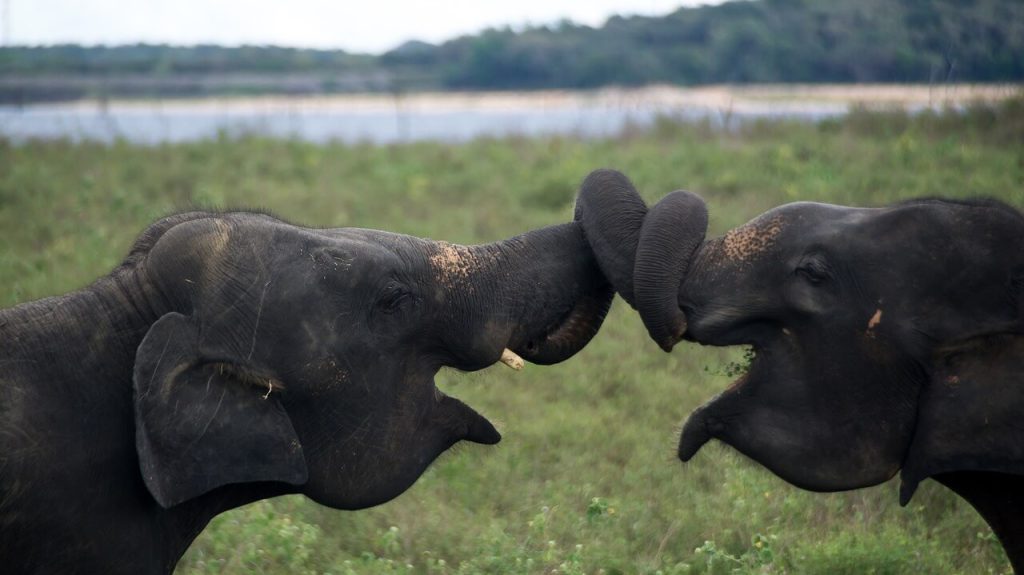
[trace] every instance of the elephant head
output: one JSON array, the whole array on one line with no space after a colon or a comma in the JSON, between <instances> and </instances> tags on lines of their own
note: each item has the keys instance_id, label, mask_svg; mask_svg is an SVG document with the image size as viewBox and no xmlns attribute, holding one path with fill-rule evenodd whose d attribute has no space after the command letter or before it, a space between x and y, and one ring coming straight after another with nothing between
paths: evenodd
<instances>
[{"instance_id":1,"label":"elephant head","mask_svg":"<svg viewBox=\"0 0 1024 575\"><path fill-rule=\"evenodd\" d=\"M481 414L437 389L433 377L443 366L473 372L501 360L550 364L572 357L598 331L613 293L600 273L577 223L536 230L492 245L464 246L365 229L307 229L254 213L194 214L177 215L153 226L139 241L127 263L143 270L137 282L151 287L166 311L151 325L136 353L134 367L136 446L146 486L162 507L172 507L225 486L243 484L276 485L284 492L297 491L334 508L355 509L380 503L401 494L445 449L462 440L493 445L501 436Z\"/></svg>"},{"instance_id":2,"label":"elephant head","mask_svg":"<svg viewBox=\"0 0 1024 575\"><path fill-rule=\"evenodd\" d=\"M648 212L625 176L612 171L594 172L581 192L582 222L602 269L618 291L638 309L654 340L667 351L680 335L689 340L714 346L749 345L754 353L748 370L730 387L690 416L681 433L678 455L686 462L711 438L724 441L796 486L817 491L846 490L884 482L902 469L901 501L907 502L923 478L962 471L1024 474L1024 433L1016 422L1024 404L1017 382L1024 371L1024 216L997 201L914 200L883 208L857 208L797 202L774 209L716 239L702 241L707 214L699 197L676 191Z\"/></svg>"},{"instance_id":3,"label":"elephant head","mask_svg":"<svg viewBox=\"0 0 1024 575\"><path fill-rule=\"evenodd\" d=\"M666 216L645 211L643 203L621 173L599 172L585 193L597 200L580 204L599 208L582 214L582 222L603 270L621 294L635 303L654 339L667 351L681 333L685 339L713 346L749 345L754 355L745 374L688 418L681 433L677 455L687 462L712 438L725 442L796 486L815 491L846 490L878 484L901 472L901 503L906 504L921 481L931 476L969 501L994 529L1017 572L1024 569L1024 429L1019 422L1024 409L1021 381L1024 363L1024 216L1012 208L993 200L913 200L883 208L855 208L804 202L780 206L717 238L701 242L707 213L697 197L677 194Z\"/></svg>"},{"instance_id":4,"label":"elephant head","mask_svg":"<svg viewBox=\"0 0 1024 575\"><path fill-rule=\"evenodd\" d=\"M684 426L678 456L687 461L711 438L720 439L799 487L819 491L845 490L884 482L902 469L902 501L907 502L922 478L953 471L1024 472L1024 436L1015 421L1024 401L1007 375L1024 367L1021 294L1024 259L1024 218L1012 208L993 201L912 200L885 208L856 208L799 202L776 208L702 246L678 295L679 306L690 320L686 338L709 345L751 345L754 355L748 372L716 398L693 413Z\"/></svg>"}]
</instances>

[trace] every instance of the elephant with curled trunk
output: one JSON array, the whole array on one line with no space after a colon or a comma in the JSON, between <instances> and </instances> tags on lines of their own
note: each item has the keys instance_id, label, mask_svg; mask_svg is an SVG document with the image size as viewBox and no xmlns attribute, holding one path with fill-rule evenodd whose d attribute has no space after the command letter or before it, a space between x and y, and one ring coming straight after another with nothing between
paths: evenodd
<instances>
[{"instance_id":1,"label":"elephant with curled trunk","mask_svg":"<svg viewBox=\"0 0 1024 575\"><path fill-rule=\"evenodd\" d=\"M494 445L501 436L482 415L434 387L434 375L444 366L472 372L499 362L552 364L569 358L588 342L601 325L612 296L576 223L553 226L493 244L468 247L364 229L308 229L258 213L180 213L148 227L119 268L82 290L0 311L0 567L4 573L169 573L192 540L216 514L251 501L288 493L301 493L322 504L339 509L360 509L386 501L404 492L436 457L460 440Z\"/></svg>"},{"instance_id":2,"label":"elephant with curled trunk","mask_svg":"<svg viewBox=\"0 0 1024 575\"><path fill-rule=\"evenodd\" d=\"M994 200L913 200L881 208L857 208L802 202L777 207L716 239L704 240L708 215L701 199L685 192L674 192L648 211L628 180L618 172L600 171L590 176L580 192L580 218L600 264L618 291L637 308L655 341L668 351L680 338L715 346L749 345L755 354L748 372L687 419L679 443L679 458L688 462L709 439L722 440L796 486L815 491L836 491L875 485L901 473L901 502L906 505L920 482L932 477L970 502L994 529L1016 570L1024 572L1024 279L1024 215Z\"/></svg>"}]
</instances>

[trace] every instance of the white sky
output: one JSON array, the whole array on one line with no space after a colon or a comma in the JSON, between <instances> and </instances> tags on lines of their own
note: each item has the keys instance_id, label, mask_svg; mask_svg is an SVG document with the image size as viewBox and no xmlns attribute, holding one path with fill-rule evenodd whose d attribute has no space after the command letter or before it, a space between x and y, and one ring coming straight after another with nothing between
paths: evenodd
<instances>
[{"instance_id":1,"label":"white sky","mask_svg":"<svg viewBox=\"0 0 1024 575\"><path fill-rule=\"evenodd\" d=\"M353 52L380 53L413 38L434 43L494 26L552 23L563 18L594 26L601 25L612 14L663 15L682 5L716 3L722 0L0 0L0 41L7 45L28 45L62 43L117 44L140 42L182 44L210 43L227 45L250 44L272 44L303 47L338 48Z\"/></svg>"}]
</instances>

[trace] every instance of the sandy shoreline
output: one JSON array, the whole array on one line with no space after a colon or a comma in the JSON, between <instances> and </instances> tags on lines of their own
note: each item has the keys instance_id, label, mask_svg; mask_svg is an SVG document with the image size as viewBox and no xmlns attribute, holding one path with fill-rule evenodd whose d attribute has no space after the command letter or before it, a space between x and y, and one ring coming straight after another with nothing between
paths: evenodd
<instances>
[{"instance_id":1,"label":"sandy shoreline","mask_svg":"<svg viewBox=\"0 0 1024 575\"><path fill-rule=\"evenodd\" d=\"M82 101L48 106L94 109L98 106L128 110L134 108L173 110L179 108L197 111L252 110L257 111L303 109L366 111L382 110L433 111L515 109L546 109L584 107L682 109L691 108L744 111L765 109L848 108L852 106L913 108L959 106L975 102L994 102L1024 94L1024 84L1001 84L996 85L723 85L686 88L671 86L654 86L634 89L610 88L592 91L480 92L447 92L396 94L352 94L321 96L222 97L194 99Z\"/></svg>"}]
</instances>

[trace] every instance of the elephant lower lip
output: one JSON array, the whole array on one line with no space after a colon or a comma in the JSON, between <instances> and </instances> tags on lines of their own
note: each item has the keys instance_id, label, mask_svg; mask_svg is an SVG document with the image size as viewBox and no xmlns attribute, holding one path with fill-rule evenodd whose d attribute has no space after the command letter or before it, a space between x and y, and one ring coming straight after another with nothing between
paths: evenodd
<instances>
[{"instance_id":1,"label":"elephant lower lip","mask_svg":"<svg viewBox=\"0 0 1024 575\"><path fill-rule=\"evenodd\" d=\"M463 440L481 444L490 445L498 443L501 439L501 435L490 421L463 402L438 390L440 405L440 420L443 424L454 432L454 440L459 441Z\"/></svg>"},{"instance_id":2,"label":"elephant lower lip","mask_svg":"<svg viewBox=\"0 0 1024 575\"><path fill-rule=\"evenodd\" d=\"M695 410L685 422L681 433L677 452L680 460L687 462L709 441L713 438L721 438L726 431L725 423L719 418L708 413L722 396L720 395ZM723 394L734 393L744 386L750 381L752 373L758 363L758 351L755 347L745 356L749 361L749 365L742 367L740 375L728 385Z\"/></svg>"},{"instance_id":3,"label":"elephant lower lip","mask_svg":"<svg viewBox=\"0 0 1024 575\"><path fill-rule=\"evenodd\" d=\"M678 447L678 456L681 461L687 462L711 439L711 435L707 427L704 416L700 409L687 419L682 431Z\"/></svg>"},{"instance_id":4,"label":"elephant lower lip","mask_svg":"<svg viewBox=\"0 0 1024 575\"><path fill-rule=\"evenodd\" d=\"M491 422L482 416L479 416L479 419L475 420L470 426L466 436L462 439L472 442L485 445L493 445L499 443L502 438L500 434Z\"/></svg>"}]
</instances>

